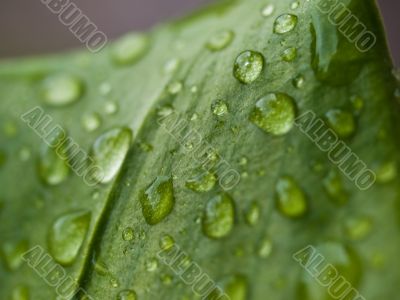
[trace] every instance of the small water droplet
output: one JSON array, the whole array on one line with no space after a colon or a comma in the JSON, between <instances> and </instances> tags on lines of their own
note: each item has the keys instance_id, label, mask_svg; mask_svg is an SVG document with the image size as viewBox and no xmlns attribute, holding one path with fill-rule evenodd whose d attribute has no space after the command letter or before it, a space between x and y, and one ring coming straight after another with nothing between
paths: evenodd
<instances>
[{"instance_id":1,"label":"small water droplet","mask_svg":"<svg viewBox=\"0 0 400 300\"><path fill-rule=\"evenodd\" d=\"M326 191L330 197L333 202L339 205L343 205L347 203L349 198L348 194L344 188L342 179L338 171L333 169L328 173L328 174L323 180L323 184Z\"/></svg>"},{"instance_id":2,"label":"small water droplet","mask_svg":"<svg viewBox=\"0 0 400 300\"><path fill-rule=\"evenodd\" d=\"M116 102L112 101L106 101L104 104L103 109L106 114L111 115L116 113L117 111L118 113L118 104Z\"/></svg>"},{"instance_id":3,"label":"small water droplet","mask_svg":"<svg viewBox=\"0 0 400 300\"><path fill-rule=\"evenodd\" d=\"M225 194L219 194L209 200L204 211L202 221L202 225L203 231L207 236L211 238L218 239L226 236L230 233L233 228L234 224L235 212L234 203L232 199L229 195Z\"/></svg>"},{"instance_id":4,"label":"small water droplet","mask_svg":"<svg viewBox=\"0 0 400 300\"><path fill-rule=\"evenodd\" d=\"M145 152L149 152L153 151L154 148L151 144L142 142L139 145L140 149Z\"/></svg>"},{"instance_id":5,"label":"small water droplet","mask_svg":"<svg viewBox=\"0 0 400 300\"><path fill-rule=\"evenodd\" d=\"M356 113L360 113L364 106L364 102L363 98L362 98L358 96L354 96L349 100L351 100L353 107Z\"/></svg>"},{"instance_id":6,"label":"small water droplet","mask_svg":"<svg viewBox=\"0 0 400 300\"><path fill-rule=\"evenodd\" d=\"M292 14L284 14L282 15L281 15L275 20L274 27L273 26L274 33L281 34L287 33L293 30L296 26L298 21L298 17Z\"/></svg>"},{"instance_id":7,"label":"small water droplet","mask_svg":"<svg viewBox=\"0 0 400 300\"><path fill-rule=\"evenodd\" d=\"M224 101L222 100L216 100L212 103L211 108L211 110L213 114L219 117L221 117L227 114L228 112L228 107Z\"/></svg>"},{"instance_id":8,"label":"small water droplet","mask_svg":"<svg viewBox=\"0 0 400 300\"><path fill-rule=\"evenodd\" d=\"M97 113L92 113L88 114L85 114L82 118L82 124L84 128L87 132L92 132L99 128L101 124L101 118L99 114Z\"/></svg>"},{"instance_id":9,"label":"small water droplet","mask_svg":"<svg viewBox=\"0 0 400 300\"><path fill-rule=\"evenodd\" d=\"M134 238L135 237L133 228L129 227L128 227L124 229L122 233L122 237L124 241L132 241Z\"/></svg>"},{"instance_id":10,"label":"small water droplet","mask_svg":"<svg viewBox=\"0 0 400 300\"><path fill-rule=\"evenodd\" d=\"M197 170L195 175L186 181L185 186L190 189L196 192L205 192L209 191L214 187L217 180L216 176L214 174L202 169L198 169L200 170Z\"/></svg>"},{"instance_id":11,"label":"small water droplet","mask_svg":"<svg viewBox=\"0 0 400 300\"><path fill-rule=\"evenodd\" d=\"M384 163L380 166L376 172L376 176L377 182L382 183L382 184L387 183L395 179L397 176L398 171L396 162L394 161L389 161Z\"/></svg>"},{"instance_id":12,"label":"small water droplet","mask_svg":"<svg viewBox=\"0 0 400 300\"><path fill-rule=\"evenodd\" d=\"M170 249L174 246L175 242L175 240L169 235L165 235L163 236L162 236L159 242L159 245L162 250L166 250Z\"/></svg>"},{"instance_id":13,"label":"small water droplet","mask_svg":"<svg viewBox=\"0 0 400 300\"><path fill-rule=\"evenodd\" d=\"M176 94L180 93L183 88L183 86L182 82L178 81L173 81L175 82L170 83L167 88L168 92L172 95L176 95Z\"/></svg>"},{"instance_id":14,"label":"small water droplet","mask_svg":"<svg viewBox=\"0 0 400 300\"><path fill-rule=\"evenodd\" d=\"M113 277L110 279L110 283L113 288L117 288L119 287L119 283L118 279L117 279Z\"/></svg>"},{"instance_id":15,"label":"small water droplet","mask_svg":"<svg viewBox=\"0 0 400 300\"><path fill-rule=\"evenodd\" d=\"M300 5L299 1L295 1L291 3L290 7L292 10L296 10Z\"/></svg>"},{"instance_id":16,"label":"small water droplet","mask_svg":"<svg viewBox=\"0 0 400 300\"><path fill-rule=\"evenodd\" d=\"M69 265L74 262L85 239L89 226L91 218L90 212L86 211L80 211L76 212L70 213L61 216L52 224L48 236L48 243L49 251L56 261L62 265Z\"/></svg>"},{"instance_id":17,"label":"small water droplet","mask_svg":"<svg viewBox=\"0 0 400 300\"><path fill-rule=\"evenodd\" d=\"M296 113L296 106L294 100L286 94L280 93L271 93L258 100L249 118L250 121L266 132L275 135L281 135L285 134L291 130L294 124Z\"/></svg>"},{"instance_id":18,"label":"small water droplet","mask_svg":"<svg viewBox=\"0 0 400 300\"><path fill-rule=\"evenodd\" d=\"M20 150L18 155L21 161L25 162L29 160L31 156L31 150L27 147L22 147ZM0 164L1 166L1 162L0 161ZM1 160L1 157L0 159Z\"/></svg>"},{"instance_id":19,"label":"small water droplet","mask_svg":"<svg viewBox=\"0 0 400 300\"><path fill-rule=\"evenodd\" d=\"M111 48L111 57L114 63L121 65L130 65L140 60L144 55L146 53L149 46L149 40L147 36L142 34L136 33L132 33L134 34L129 34L123 37L114 43Z\"/></svg>"},{"instance_id":20,"label":"small water droplet","mask_svg":"<svg viewBox=\"0 0 400 300\"><path fill-rule=\"evenodd\" d=\"M260 208L257 202L253 201L255 202L252 202L248 209L246 210L245 215L245 219L247 223L248 224L252 226L256 225L259 220L260 216Z\"/></svg>"},{"instance_id":21,"label":"small water droplet","mask_svg":"<svg viewBox=\"0 0 400 300\"><path fill-rule=\"evenodd\" d=\"M90 152L90 156L94 161L95 165L101 169L100 174L93 175L95 179L102 183L108 183L116 176L122 164L129 149L132 139L132 131L128 128L114 128L104 133L97 138L92 147Z\"/></svg>"},{"instance_id":22,"label":"small water droplet","mask_svg":"<svg viewBox=\"0 0 400 300\"><path fill-rule=\"evenodd\" d=\"M6 266L9 270L14 271L18 269L21 265L23 263L22 256L24 253L28 251L29 246L27 241L25 240L18 240L20 241L12 242L4 242L2 246L2 252L4 260Z\"/></svg>"},{"instance_id":23,"label":"small water droplet","mask_svg":"<svg viewBox=\"0 0 400 300\"><path fill-rule=\"evenodd\" d=\"M226 48L226 47L230 45L234 37L234 33L230 30L221 30L213 35L208 41L206 44L207 48L212 51L219 51Z\"/></svg>"},{"instance_id":24,"label":"small water droplet","mask_svg":"<svg viewBox=\"0 0 400 300\"><path fill-rule=\"evenodd\" d=\"M111 91L112 89L111 84L107 82L104 82L100 84L99 89L100 94L104 96L108 95Z\"/></svg>"},{"instance_id":25,"label":"small water droplet","mask_svg":"<svg viewBox=\"0 0 400 300\"><path fill-rule=\"evenodd\" d=\"M12 292L11 300L28 300L30 299L30 295L28 287L23 285L18 285L20 286L15 287Z\"/></svg>"},{"instance_id":26,"label":"small water droplet","mask_svg":"<svg viewBox=\"0 0 400 300\"><path fill-rule=\"evenodd\" d=\"M262 54L258 52L248 50L239 54L236 59L234 65L233 74L236 79L241 82L245 84L249 84L255 81L259 76L264 67L264 58Z\"/></svg>"},{"instance_id":27,"label":"small water droplet","mask_svg":"<svg viewBox=\"0 0 400 300\"><path fill-rule=\"evenodd\" d=\"M195 84L194 86L192 86L190 90L192 94L193 93L194 94L198 92L198 88Z\"/></svg>"},{"instance_id":28,"label":"small water droplet","mask_svg":"<svg viewBox=\"0 0 400 300\"><path fill-rule=\"evenodd\" d=\"M145 267L146 265L146 270L149 272L153 272L157 270L158 266L158 260L156 258L152 258L147 261Z\"/></svg>"},{"instance_id":29,"label":"small water droplet","mask_svg":"<svg viewBox=\"0 0 400 300\"><path fill-rule=\"evenodd\" d=\"M271 16L274 12L275 8L273 4L268 4L261 9L261 14L263 17L267 17Z\"/></svg>"},{"instance_id":30,"label":"small water droplet","mask_svg":"<svg viewBox=\"0 0 400 300\"><path fill-rule=\"evenodd\" d=\"M367 236L370 232L372 227L372 222L371 218L363 216L364 217L353 217L345 221L345 232L348 238L352 240L361 240Z\"/></svg>"},{"instance_id":31,"label":"small water droplet","mask_svg":"<svg viewBox=\"0 0 400 300\"><path fill-rule=\"evenodd\" d=\"M140 200L142 207L143 216L148 224L154 225L160 222L168 216L171 212L174 206L175 201L174 197L173 186L173 182L170 177L162 176L158 176L142 193Z\"/></svg>"},{"instance_id":32,"label":"small water droplet","mask_svg":"<svg viewBox=\"0 0 400 300\"><path fill-rule=\"evenodd\" d=\"M285 62L290 62L296 59L297 57L297 48L293 47L291 47L284 50L281 56L282 60L287 61Z\"/></svg>"},{"instance_id":33,"label":"small water droplet","mask_svg":"<svg viewBox=\"0 0 400 300\"><path fill-rule=\"evenodd\" d=\"M163 274L161 277L161 280L163 284L167 285L171 285L173 281L173 277L171 275L167 274Z\"/></svg>"},{"instance_id":34,"label":"small water droplet","mask_svg":"<svg viewBox=\"0 0 400 300\"><path fill-rule=\"evenodd\" d=\"M240 274L235 274L226 277L218 284L231 300L244 300L249 299L248 290L248 282L245 276ZM210 299L216 299L220 297L218 290L214 290L210 295ZM223 299L227 296L220 298Z\"/></svg>"},{"instance_id":35,"label":"small water droplet","mask_svg":"<svg viewBox=\"0 0 400 300\"><path fill-rule=\"evenodd\" d=\"M305 80L303 76L301 75L299 75L295 77L292 82L294 87L298 88L302 88L304 86Z\"/></svg>"},{"instance_id":36,"label":"small water droplet","mask_svg":"<svg viewBox=\"0 0 400 300\"><path fill-rule=\"evenodd\" d=\"M264 238L261 242L257 252L258 256L262 258L266 258L269 257L272 251L272 242L270 238Z\"/></svg>"},{"instance_id":37,"label":"small water droplet","mask_svg":"<svg viewBox=\"0 0 400 300\"><path fill-rule=\"evenodd\" d=\"M54 74L56 75L51 75L43 80L41 88L42 98L45 103L49 105L58 107L68 105L73 103L79 100L83 93L83 84L81 80L74 76L69 74Z\"/></svg>"},{"instance_id":38,"label":"small water droplet","mask_svg":"<svg viewBox=\"0 0 400 300\"><path fill-rule=\"evenodd\" d=\"M94 264L94 268L95 272L101 276L105 276L109 274L110 272L108 267L105 263L100 261L96 261Z\"/></svg>"},{"instance_id":39,"label":"small water droplet","mask_svg":"<svg viewBox=\"0 0 400 300\"><path fill-rule=\"evenodd\" d=\"M198 118L198 114L197 113L193 113L193 114L190 119L192 121L196 121Z\"/></svg>"},{"instance_id":40,"label":"small water droplet","mask_svg":"<svg viewBox=\"0 0 400 300\"><path fill-rule=\"evenodd\" d=\"M137 295L135 291L131 290L124 290L120 292L119 292L117 296L117 300L137 300Z\"/></svg>"},{"instance_id":41,"label":"small water droplet","mask_svg":"<svg viewBox=\"0 0 400 300\"><path fill-rule=\"evenodd\" d=\"M293 178L288 176L284 176L279 179L276 185L277 205L280 212L287 217L294 218L302 216L306 213L307 209L307 203L305 194L301 188Z\"/></svg>"},{"instance_id":42,"label":"small water droplet","mask_svg":"<svg viewBox=\"0 0 400 300\"><path fill-rule=\"evenodd\" d=\"M338 109L333 109L329 111L328 111L325 116L326 116L327 124L337 133L340 138L347 138L351 136L355 132L356 126L354 117L352 113L350 112Z\"/></svg>"},{"instance_id":43,"label":"small water droplet","mask_svg":"<svg viewBox=\"0 0 400 300\"><path fill-rule=\"evenodd\" d=\"M175 72L179 67L181 63L180 59L176 58L171 58L165 63L164 68L164 73L169 74L171 74Z\"/></svg>"}]
</instances>

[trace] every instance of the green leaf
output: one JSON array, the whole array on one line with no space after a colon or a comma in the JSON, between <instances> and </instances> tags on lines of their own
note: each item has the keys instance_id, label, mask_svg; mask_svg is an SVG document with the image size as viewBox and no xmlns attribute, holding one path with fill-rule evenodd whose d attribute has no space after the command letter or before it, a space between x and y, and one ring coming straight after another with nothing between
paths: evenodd
<instances>
[{"instance_id":1,"label":"green leaf","mask_svg":"<svg viewBox=\"0 0 400 300\"><path fill-rule=\"evenodd\" d=\"M257 0L221 2L184 19L160 26L145 34L132 33L94 55L84 50L66 54L1 62L0 67L0 209L1 231L0 299L56 299L56 294L68 290L60 281L65 278L78 280L80 290L76 299L85 299L85 293L95 299L198 299L199 285L190 282L190 275L207 275L221 290L210 284L207 299L217 299L224 291L232 300L253 299L278 299L324 300L333 299L321 285L304 269L312 254L323 253L325 265L330 264L366 299L396 299L400 277L397 259L400 248L399 104L394 95L397 86L376 5L372 0L342 1L376 38L376 44L368 51L358 51L351 35L344 35L318 7L335 1L300 1L299 8L290 0L269 1L275 6L272 12ZM313 117L323 120L325 138L339 136L357 157L377 175L377 181L368 189L347 176L329 159L325 144L313 142L307 129ZM349 174L358 170L347 164ZM181 256L173 265L173 254Z\"/></svg>"}]
</instances>

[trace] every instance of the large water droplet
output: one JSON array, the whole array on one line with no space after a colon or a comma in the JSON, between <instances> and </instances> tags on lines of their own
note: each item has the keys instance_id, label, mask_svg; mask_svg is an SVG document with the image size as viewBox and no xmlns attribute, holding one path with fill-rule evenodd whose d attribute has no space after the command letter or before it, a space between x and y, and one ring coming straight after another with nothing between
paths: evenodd
<instances>
[{"instance_id":1,"label":"large water droplet","mask_svg":"<svg viewBox=\"0 0 400 300\"><path fill-rule=\"evenodd\" d=\"M91 216L90 212L86 211L79 211L77 212L69 213L61 216L51 226L48 236L48 246L51 254L57 262L63 265L69 265L73 263L77 256L85 238L89 227Z\"/></svg>"},{"instance_id":2,"label":"large water droplet","mask_svg":"<svg viewBox=\"0 0 400 300\"><path fill-rule=\"evenodd\" d=\"M284 176L279 179L276 185L277 205L280 212L287 217L294 218L302 216L306 213L307 209L307 203L305 194L301 188L293 178L288 176Z\"/></svg>"},{"instance_id":3,"label":"large water droplet","mask_svg":"<svg viewBox=\"0 0 400 300\"><path fill-rule=\"evenodd\" d=\"M226 236L230 233L234 226L235 212L234 202L230 196L226 194L219 194L209 200L206 206L203 216L202 221L202 225L203 231L207 236L211 238L218 239Z\"/></svg>"},{"instance_id":4,"label":"large water droplet","mask_svg":"<svg viewBox=\"0 0 400 300\"><path fill-rule=\"evenodd\" d=\"M216 33L210 38L206 44L207 48L213 51L219 51L227 47L232 41L234 37L234 33L230 30L223 30Z\"/></svg>"},{"instance_id":5,"label":"large water droplet","mask_svg":"<svg viewBox=\"0 0 400 300\"><path fill-rule=\"evenodd\" d=\"M74 76L69 74L56 74L48 77L43 80L41 89L42 97L43 101L47 104L53 106L63 106L74 103L80 99L83 93L83 84L81 80Z\"/></svg>"},{"instance_id":6,"label":"large water droplet","mask_svg":"<svg viewBox=\"0 0 400 300\"><path fill-rule=\"evenodd\" d=\"M26 252L28 251L28 246L29 248L28 242L25 240L19 240L21 241L13 242L4 242L2 246L2 252L4 260L6 266L9 270L14 271L18 269L21 265L23 261L22 259L22 255Z\"/></svg>"},{"instance_id":7,"label":"large water droplet","mask_svg":"<svg viewBox=\"0 0 400 300\"><path fill-rule=\"evenodd\" d=\"M119 292L117 296L117 300L137 300L137 295L135 291L131 290L124 290L120 292Z\"/></svg>"},{"instance_id":8,"label":"large water droplet","mask_svg":"<svg viewBox=\"0 0 400 300\"><path fill-rule=\"evenodd\" d=\"M154 225L160 222L168 216L171 212L174 206L175 201L174 197L173 186L173 182L170 177L162 176L158 176L142 193L140 200L142 207L143 216L148 224Z\"/></svg>"},{"instance_id":9,"label":"large water droplet","mask_svg":"<svg viewBox=\"0 0 400 300\"><path fill-rule=\"evenodd\" d=\"M271 93L258 100L255 107L250 115L249 120L263 130L274 135L281 135L285 134L291 130L294 124L296 113L296 106L294 100L286 94L280 93Z\"/></svg>"},{"instance_id":10,"label":"large water droplet","mask_svg":"<svg viewBox=\"0 0 400 300\"><path fill-rule=\"evenodd\" d=\"M209 191L214 187L217 180L216 176L212 173L202 169L198 169L200 170L197 170L195 175L188 180L186 181L185 186L190 189L196 192L205 192Z\"/></svg>"},{"instance_id":11,"label":"large water droplet","mask_svg":"<svg viewBox=\"0 0 400 300\"><path fill-rule=\"evenodd\" d=\"M285 14L278 16L277 19L276 18L273 29L275 33L279 34L283 34L292 31L296 26L298 21L298 17L292 14Z\"/></svg>"},{"instance_id":12,"label":"large water droplet","mask_svg":"<svg viewBox=\"0 0 400 300\"><path fill-rule=\"evenodd\" d=\"M94 161L95 165L101 169L101 172L98 174L96 179L102 183L108 183L115 177L121 167L122 164L129 149L132 139L132 131L128 128L115 128L104 133L96 139L91 149L90 156Z\"/></svg>"},{"instance_id":13,"label":"large water droplet","mask_svg":"<svg viewBox=\"0 0 400 300\"><path fill-rule=\"evenodd\" d=\"M346 138L351 136L355 131L356 126L354 117L352 113L338 109L333 109L329 111L328 111L325 116L326 116L327 124L337 133L340 138Z\"/></svg>"},{"instance_id":14,"label":"large water droplet","mask_svg":"<svg viewBox=\"0 0 400 300\"><path fill-rule=\"evenodd\" d=\"M133 33L135 34L130 34L123 37L117 41L112 45L111 52L111 57L114 62L119 65L129 65L134 63L144 56L149 46L149 40L147 36L139 33Z\"/></svg>"},{"instance_id":15,"label":"large water droplet","mask_svg":"<svg viewBox=\"0 0 400 300\"><path fill-rule=\"evenodd\" d=\"M257 79L261 73L263 69L264 65L264 58L262 54L258 52L248 50L241 53L236 59L234 65L233 74L236 79L245 84L251 83Z\"/></svg>"}]
</instances>

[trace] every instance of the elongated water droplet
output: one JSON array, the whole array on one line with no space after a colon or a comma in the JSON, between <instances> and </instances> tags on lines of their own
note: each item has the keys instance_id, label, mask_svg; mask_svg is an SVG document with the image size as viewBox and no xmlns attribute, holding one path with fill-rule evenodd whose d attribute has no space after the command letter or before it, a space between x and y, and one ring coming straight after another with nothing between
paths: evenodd
<instances>
[{"instance_id":1,"label":"elongated water droplet","mask_svg":"<svg viewBox=\"0 0 400 300\"><path fill-rule=\"evenodd\" d=\"M285 134L291 130L294 124L296 113L296 105L293 99L286 94L280 93L271 93L258 100L255 107L250 115L249 120L263 130L268 133L275 135L281 135Z\"/></svg>"},{"instance_id":2,"label":"elongated water droplet","mask_svg":"<svg viewBox=\"0 0 400 300\"><path fill-rule=\"evenodd\" d=\"M280 212L287 217L294 218L302 216L306 213L307 209L307 203L305 194L301 188L293 178L288 176L284 176L279 179L276 185L277 205Z\"/></svg>"},{"instance_id":3,"label":"elongated water droplet","mask_svg":"<svg viewBox=\"0 0 400 300\"><path fill-rule=\"evenodd\" d=\"M336 170L331 170L328 174L323 180L323 184L326 191L330 197L333 202L339 205L343 205L347 203L349 198L348 194L344 188L343 181L338 171Z\"/></svg>"},{"instance_id":4,"label":"elongated water droplet","mask_svg":"<svg viewBox=\"0 0 400 300\"><path fill-rule=\"evenodd\" d=\"M284 50L281 56L283 61L290 62L296 59L297 55L297 48L293 47L291 47Z\"/></svg>"},{"instance_id":5,"label":"elongated water droplet","mask_svg":"<svg viewBox=\"0 0 400 300\"><path fill-rule=\"evenodd\" d=\"M200 170L197 170L195 175L188 180L186 181L185 186L190 189L196 192L205 192L209 191L214 187L217 180L216 176L214 174L202 169L198 169Z\"/></svg>"},{"instance_id":6,"label":"elongated water droplet","mask_svg":"<svg viewBox=\"0 0 400 300\"><path fill-rule=\"evenodd\" d=\"M124 290L120 292L119 292L117 296L117 300L137 300L137 295L135 291L131 290Z\"/></svg>"},{"instance_id":7,"label":"elongated water droplet","mask_svg":"<svg viewBox=\"0 0 400 300\"><path fill-rule=\"evenodd\" d=\"M206 206L203 216L202 221L202 225L203 231L207 236L211 238L218 239L226 236L230 233L234 226L235 212L234 202L230 196L226 194L219 194L209 200Z\"/></svg>"},{"instance_id":8,"label":"elongated water droplet","mask_svg":"<svg viewBox=\"0 0 400 300\"><path fill-rule=\"evenodd\" d=\"M91 132L92 132L99 128L101 124L101 119L99 114L95 113L91 113L89 114L85 114L82 118L82 124L86 131Z\"/></svg>"},{"instance_id":9,"label":"elongated water droplet","mask_svg":"<svg viewBox=\"0 0 400 300\"><path fill-rule=\"evenodd\" d=\"M11 242L4 242L2 246L2 252L4 260L6 266L9 270L14 271L18 269L21 265L23 262L22 258L22 254L23 254L28 251L28 246L29 248L28 242L25 240L19 240L21 241Z\"/></svg>"},{"instance_id":10,"label":"elongated water droplet","mask_svg":"<svg viewBox=\"0 0 400 300\"><path fill-rule=\"evenodd\" d=\"M28 300L30 299L30 295L28 287L23 285L18 285L20 286L15 287L12 292L11 300Z\"/></svg>"},{"instance_id":11,"label":"elongated water droplet","mask_svg":"<svg viewBox=\"0 0 400 300\"><path fill-rule=\"evenodd\" d=\"M136 33L132 33L134 34L129 34L123 37L114 43L111 49L111 57L114 62L119 65L130 65L140 60L144 55L147 51L149 46L149 40L147 36L142 34Z\"/></svg>"},{"instance_id":12,"label":"elongated water droplet","mask_svg":"<svg viewBox=\"0 0 400 300\"><path fill-rule=\"evenodd\" d=\"M264 65L264 58L262 54L258 52L248 50L239 54L235 61L234 65L233 74L236 79L241 82L245 84L249 84L256 80L262 72Z\"/></svg>"},{"instance_id":13,"label":"elongated water droplet","mask_svg":"<svg viewBox=\"0 0 400 300\"><path fill-rule=\"evenodd\" d=\"M333 109L329 111L328 111L325 116L326 116L327 124L337 133L340 138L345 138L349 137L355 132L356 126L354 117L352 113L338 109Z\"/></svg>"},{"instance_id":14,"label":"elongated water droplet","mask_svg":"<svg viewBox=\"0 0 400 300\"><path fill-rule=\"evenodd\" d=\"M207 48L212 51L219 51L226 48L226 47L230 45L234 37L234 33L230 30L223 30L216 33L210 38L206 44Z\"/></svg>"},{"instance_id":15,"label":"elongated water droplet","mask_svg":"<svg viewBox=\"0 0 400 300\"><path fill-rule=\"evenodd\" d=\"M285 14L278 16L276 20L275 19L274 28L273 26L274 33L281 34L287 33L293 30L296 26L298 21L298 17L292 14Z\"/></svg>"},{"instance_id":16,"label":"elongated water droplet","mask_svg":"<svg viewBox=\"0 0 400 300\"><path fill-rule=\"evenodd\" d=\"M140 200L142 207L143 216L148 224L154 225L160 222L168 216L171 212L174 206L175 201L174 197L173 186L173 182L170 177L162 176L158 176L142 193Z\"/></svg>"},{"instance_id":17,"label":"elongated water droplet","mask_svg":"<svg viewBox=\"0 0 400 300\"><path fill-rule=\"evenodd\" d=\"M271 16L274 12L275 8L273 4L267 4L266 6L261 9L261 14L263 17L267 17Z\"/></svg>"},{"instance_id":18,"label":"elongated water droplet","mask_svg":"<svg viewBox=\"0 0 400 300\"><path fill-rule=\"evenodd\" d=\"M43 80L41 90L43 100L46 104L59 107L74 103L80 99L83 93L83 84L81 80L74 76L69 74L55 74L48 77Z\"/></svg>"},{"instance_id":19,"label":"elongated water droplet","mask_svg":"<svg viewBox=\"0 0 400 300\"><path fill-rule=\"evenodd\" d=\"M95 176L99 177L95 179L102 183L108 183L115 177L121 167L122 164L129 149L132 139L132 131L128 128L115 128L104 133L97 138L92 147L90 152L90 156L94 161L95 165L101 169L101 173Z\"/></svg>"},{"instance_id":20,"label":"elongated water droplet","mask_svg":"<svg viewBox=\"0 0 400 300\"><path fill-rule=\"evenodd\" d=\"M48 246L51 254L57 262L63 265L69 265L74 262L85 239L89 226L91 218L90 212L86 211L80 211L76 212L70 213L61 216L51 226L48 236Z\"/></svg>"}]
</instances>

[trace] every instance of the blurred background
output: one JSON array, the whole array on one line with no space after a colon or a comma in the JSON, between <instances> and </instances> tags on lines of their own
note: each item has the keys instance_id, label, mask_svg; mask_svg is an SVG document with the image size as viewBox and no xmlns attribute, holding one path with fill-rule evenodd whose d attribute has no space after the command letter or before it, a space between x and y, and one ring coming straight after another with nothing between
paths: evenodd
<instances>
[{"instance_id":1,"label":"blurred background","mask_svg":"<svg viewBox=\"0 0 400 300\"><path fill-rule=\"evenodd\" d=\"M83 47L70 31L42 4L40 0L1 0L0 8L0 58L5 58L50 53L78 47ZM111 39L133 30L145 30L160 22L177 17L214 1L212 0L83 0L74 0L73 2ZM378 0L385 23L393 58L396 65L400 67L400 19L398 15L400 4L400 0ZM260 0L261 7L264 0ZM265 5L269 2L265 0Z\"/></svg>"}]
</instances>

